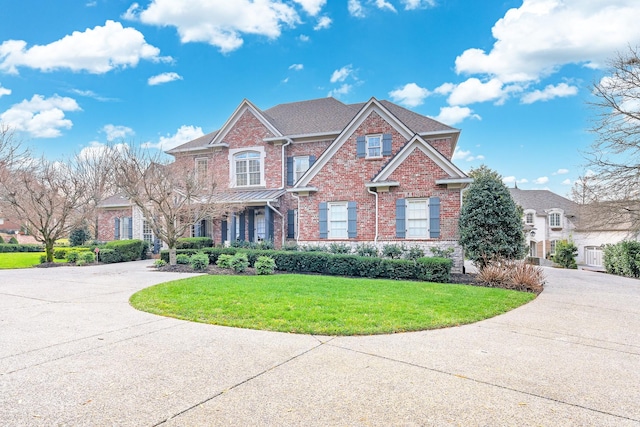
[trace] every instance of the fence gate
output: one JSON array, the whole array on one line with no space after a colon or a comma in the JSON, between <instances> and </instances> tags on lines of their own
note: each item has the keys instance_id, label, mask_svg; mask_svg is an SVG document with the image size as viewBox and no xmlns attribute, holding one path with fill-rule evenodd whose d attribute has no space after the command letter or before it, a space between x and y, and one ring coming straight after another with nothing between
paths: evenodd
<instances>
[{"instance_id":1,"label":"fence gate","mask_svg":"<svg viewBox=\"0 0 640 427\"><path fill-rule=\"evenodd\" d=\"M585 262L588 266L592 266L603 267L603 250L599 247L585 247Z\"/></svg>"}]
</instances>

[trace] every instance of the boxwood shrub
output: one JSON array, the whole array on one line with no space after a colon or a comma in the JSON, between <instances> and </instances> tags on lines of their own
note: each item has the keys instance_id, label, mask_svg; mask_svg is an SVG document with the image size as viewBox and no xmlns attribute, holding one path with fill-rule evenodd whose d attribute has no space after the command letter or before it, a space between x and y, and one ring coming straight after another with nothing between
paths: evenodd
<instances>
[{"instance_id":1,"label":"boxwood shrub","mask_svg":"<svg viewBox=\"0 0 640 427\"><path fill-rule=\"evenodd\" d=\"M187 238L179 238L175 249L198 249L209 248L213 246L213 239L209 237L191 237Z\"/></svg>"},{"instance_id":2,"label":"boxwood shrub","mask_svg":"<svg viewBox=\"0 0 640 427\"><path fill-rule=\"evenodd\" d=\"M253 250L241 249L247 256L249 266L254 267L257 259L262 256L267 256L275 260L276 270L287 272L304 273L315 273L327 275L333 275L376 278L387 278L399 280L417 280L447 283L451 280L450 274L453 260L445 258L420 258L416 260L392 259L364 256L337 254L332 254L325 252L307 252L264 250ZM217 264L218 258L221 254L235 255L238 249L230 247L231 248L205 248L200 251L208 256L211 264ZM180 254L191 255L198 251L191 249L183 249L176 251ZM168 263L170 254L164 249L161 253L161 259Z\"/></svg>"},{"instance_id":3,"label":"boxwood shrub","mask_svg":"<svg viewBox=\"0 0 640 427\"><path fill-rule=\"evenodd\" d=\"M99 250L98 256L98 260L103 263L117 263L122 262L122 258L119 252L114 249L104 248Z\"/></svg>"},{"instance_id":4,"label":"boxwood shrub","mask_svg":"<svg viewBox=\"0 0 640 427\"><path fill-rule=\"evenodd\" d=\"M44 251L43 245L35 244L12 244L6 243L8 244L0 244L0 253L9 252L40 252Z\"/></svg>"},{"instance_id":5,"label":"boxwood shrub","mask_svg":"<svg viewBox=\"0 0 640 427\"><path fill-rule=\"evenodd\" d=\"M134 261L140 259L145 259L148 248L147 242L142 240L132 239L134 240L117 240L106 243L105 248L117 251L120 255L122 261Z\"/></svg>"}]
</instances>

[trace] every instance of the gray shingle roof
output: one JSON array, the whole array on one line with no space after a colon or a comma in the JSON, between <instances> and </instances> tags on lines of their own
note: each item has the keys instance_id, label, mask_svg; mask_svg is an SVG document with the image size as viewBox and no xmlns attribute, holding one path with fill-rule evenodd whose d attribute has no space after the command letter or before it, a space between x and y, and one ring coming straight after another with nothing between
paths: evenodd
<instances>
[{"instance_id":1,"label":"gray shingle roof","mask_svg":"<svg viewBox=\"0 0 640 427\"><path fill-rule=\"evenodd\" d=\"M524 209L534 209L537 215L546 215L545 210L556 208L562 209L566 215L578 215L578 205L574 202L566 198L547 190L524 190L517 188L508 188L514 201Z\"/></svg>"},{"instance_id":2,"label":"gray shingle roof","mask_svg":"<svg viewBox=\"0 0 640 427\"><path fill-rule=\"evenodd\" d=\"M119 194L116 194L105 199L100 202L98 206L103 208L124 207L128 207L132 205L129 199L123 195Z\"/></svg>"}]
</instances>

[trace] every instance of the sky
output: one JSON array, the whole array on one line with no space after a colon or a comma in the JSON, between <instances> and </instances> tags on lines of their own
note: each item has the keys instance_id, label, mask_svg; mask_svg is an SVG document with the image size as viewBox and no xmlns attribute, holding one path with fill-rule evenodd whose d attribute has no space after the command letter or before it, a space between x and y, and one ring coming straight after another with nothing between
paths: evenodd
<instances>
[{"instance_id":1,"label":"sky","mask_svg":"<svg viewBox=\"0 0 640 427\"><path fill-rule=\"evenodd\" d=\"M59 159L114 143L139 144L151 150L166 150L221 127L245 97L262 110L283 103L333 96L345 103L365 102L371 98L386 99L462 130L453 162L465 171L484 164L500 173L507 185L527 189L547 189L566 196L577 178L588 173L585 157L594 138L590 132L596 112L589 104L592 86L605 75L608 59L640 44L640 2L636 0L143 0L0 0L0 120L36 155Z\"/></svg>"}]
</instances>

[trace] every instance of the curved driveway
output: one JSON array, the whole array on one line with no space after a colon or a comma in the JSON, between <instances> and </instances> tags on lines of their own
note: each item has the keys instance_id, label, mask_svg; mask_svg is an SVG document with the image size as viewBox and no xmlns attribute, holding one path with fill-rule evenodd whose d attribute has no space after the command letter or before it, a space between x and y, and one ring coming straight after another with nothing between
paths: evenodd
<instances>
[{"instance_id":1,"label":"curved driveway","mask_svg":"<svg viewBox=\"0 0 640 427\"><path fill-rule=\"evenodd\" d=\"M536 300L509 313L476 324L440 330L381 336L330 338L246 330L191 323L136 311L128 305L128 298L139 289L186 275L149 271L150 261L110 265L45 269L0 270L0 426L85 426L328 425L489 425L571 425L610 426L640 425L640 281L590 272L547 269L548 286Z\"/></svg>"}]
</instances>

